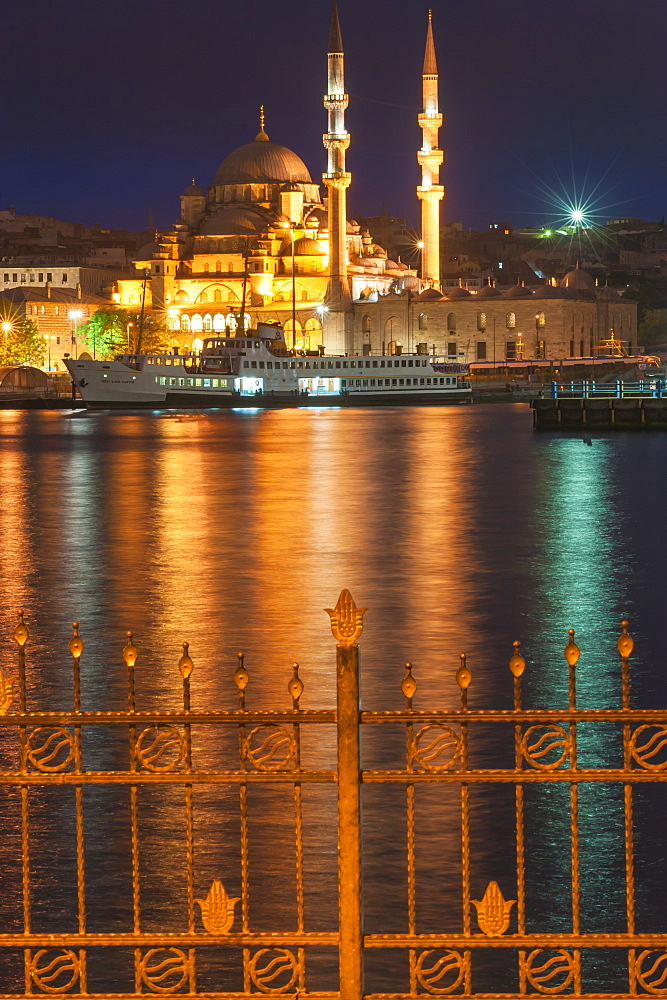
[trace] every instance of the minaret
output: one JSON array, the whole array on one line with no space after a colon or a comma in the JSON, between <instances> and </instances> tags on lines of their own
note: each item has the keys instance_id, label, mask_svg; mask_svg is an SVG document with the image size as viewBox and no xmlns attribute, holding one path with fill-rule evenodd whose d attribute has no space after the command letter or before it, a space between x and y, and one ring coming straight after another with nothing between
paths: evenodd
<instances>
[{"instance_id":1,"label":"minaret","mask_svg":"<svg viewBox=\"0 0 667 1000\"><path fill-rule=\"evenodd\" d=\"M422 255L421 276L436 286L440 284L440 202L444 195L444 187L440 184L439 169L445 156L438 146L438 133L444 118L439 112L438 89L438 73L432 27L432 13L429 9L426 44L422 75L423 111L417 118L423 134L422 146L417 155L418 162L422 169L422 183L417 189L417 195L422 204L421 209Z\"/></svg>"},{"instance_id":2,"label":"minaret","mask_svg":"<svg viewBox=\"0 0 667 1000\"><path fill-rule=\"evenodd\" d=\"M333 4L328 50L328 89L323 101L328 113L328 131L323 137L323 143L328 153L327 171L322 178L328 190L329 279L326 296L327 310L324 314L325 346L332 353L346 353L352 349L352 344L347 341L351 333L351 300L347 269L346 236L347 219L346 212L346 190L352 179L345 166L345 152L349 145L350 138L345 129L344 113L348 105L348 98L344 86L344 55L336 0Z\"/></svg>"}]
</instances>

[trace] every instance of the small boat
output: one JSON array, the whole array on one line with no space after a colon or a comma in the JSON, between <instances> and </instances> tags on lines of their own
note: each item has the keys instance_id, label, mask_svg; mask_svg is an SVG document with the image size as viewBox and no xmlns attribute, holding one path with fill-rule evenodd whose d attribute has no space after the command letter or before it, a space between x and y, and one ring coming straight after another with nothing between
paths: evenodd
<instances>
[{"instance_id":1,"label":"small boat","mask_svg":"<svg viewBox=\"0 0 667 1000\"><path fill-rule=\"evenodd\" d=\"M205 340L201 351L188 354L120 354L112 360L67 359L65 363L87 408L137 407L191 409L222 407L271 407L363 405L426 405L471 402L471 389L468 377L468 366L421 354L331 356L318 353L288 350L281 327L259 323L257 329L231 336L216 335Z\"/></svg>"}]
</instances>

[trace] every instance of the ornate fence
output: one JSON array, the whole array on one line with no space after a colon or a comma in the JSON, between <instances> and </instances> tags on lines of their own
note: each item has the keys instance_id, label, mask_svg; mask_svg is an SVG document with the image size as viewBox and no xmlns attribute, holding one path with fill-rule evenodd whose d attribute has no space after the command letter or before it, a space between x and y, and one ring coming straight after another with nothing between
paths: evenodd
<instances>
[{"instance_id":1,"label":"ornate fence","mask_svg":"<svg viewBox=\"0 0 667 1000\"><path fill-rule=\"evenodd\" d=\"M329 617L337 646L337 711L305 711L299 706L304 687L296 663L288 683L290 709L256 712L245 704L249 676L241 654L233 677L239 708L229 711L192 709L190 696L191 660L186 643L178 666L182 677L182 707L172 711L146 711L135 704L135 665L138 655L130 632L122 654L127 670L127 710L82 712L80 668L84 646L76 624L69 644L73 673L72 711L30 711L27 705L26 651L29 635L21 614L14 636L18 649L17 677L0 671L0 722L6 759L0 763L0 785L16 790L20 868L20 931L0 930L0 997L60 994L75 996L133 997L165 994L239 998L254 994L308 995L319 998L410 997L421 995L491 996L477 986L477 972L490 950L512 974L515 985L502 996L667 996L667 933L637 933L633 802L637 785L667 781L667 712L631 708L629 661L634 647L624 621L618 642L622 705L618 710L584 710L577 708L576 665L580 655L572 630L564 652L568 671L568 707L563 710L523 710L522 679L526 667L517 642L509 664L513 683L513 709L476 711L467 707L471 673L463 655L456 675L461 705L451 710L416 710L417 682L408 663L401 685L406 707L398 711L360 711L358 647L364 613L344 590ZM622 847L625 908L623 929L602 933L581 929L580 789L599 783L622 788ZM257 785L290 789L295 923L293 930L261 931L251 920L251 846L248 794ZM86 794L91 785L125 790L131 875L131 919L124 930L103 934L88 927L86 839L95 835L87 819ZM401 933L363 933L362 788L379 784L402 790L402 819L396 835L405 865L405 927ZM565 787L568 834L567 885L557 887L569 897L568 930L544 932L527 919L527 786ZM168 927L146 927L141 875L146 858L140 824L141 797L154 789L177 789L184 830L184 898ZM416 791L426 785L446 785L456 796L456 815L446 836L457 843L457 889L446 908L457 917L458 929L426 932L419 927L420 883L417 872L419 825L416 816ZM57 906L45 930L34 926L32 881L37 860L33 808L41 796L57 792L72 804L76 930L59 931ZM303 794L310 784L337 784L338 872L338 931L309 930L305 902ZM196 803L193 791L218 786L233 790L238 812L238 867L234 879L202 881L195 842ZM513 788L511 866L483 883L472 872L471 789L500 786ZM84 735L111 728L125 733L129 765L114 770L87 767ZM590 992L584 969L587 952L623 954L626 984L621 992ZM405 750L401 767L378 769L362 767L361 734L380 731L398 731ZM477 766L470 753L472 736L479 727L510 730L512 761L505 768ZM618 766L579 766L578 729L589 723L606 728L604 742L618 751ZM196 735L204 726L212 733L237 734L234 767L214 768L199 760ZM337 767L317 768L302 763L302 739L311 729L336 733ZM310 983L310 951L329 948L337 951L339 989L317 992ZM238 963L239 989L200 984L200 954L212 952L228 964ZM372 953L405 973L391 993L364 990L364 961ZM99 989L89 974L90 956L100 950L106 957L106 985ZM18 767L6 770L11 733L16 733ZM4 957L21 959L20 982L13 980ZM119 988L123 972L133 978L133 987Z\"/></svg>"}]
</instances>

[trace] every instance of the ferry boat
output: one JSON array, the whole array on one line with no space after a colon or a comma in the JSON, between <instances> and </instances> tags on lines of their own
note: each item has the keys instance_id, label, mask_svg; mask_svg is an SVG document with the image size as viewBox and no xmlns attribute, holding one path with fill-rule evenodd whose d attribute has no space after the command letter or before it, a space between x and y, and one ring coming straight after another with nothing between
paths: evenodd
<instances>
[{"instance_id":1,"label":"ferry boat","mask_svg":"<svg viewBox=\"0 0 667 1000\"><path fill-rule=\"evenodd\" d=\"M417 405L471 402L468 366L425 355L333 356L287 350L282 327L259 323L257 329L231 336L215 335L204 340L202 351L189 354L120 354L114 360L68 359L64 362L87 408L136 407L166 408L269 407L316 405Z\"/></svg>"}]
</instances>

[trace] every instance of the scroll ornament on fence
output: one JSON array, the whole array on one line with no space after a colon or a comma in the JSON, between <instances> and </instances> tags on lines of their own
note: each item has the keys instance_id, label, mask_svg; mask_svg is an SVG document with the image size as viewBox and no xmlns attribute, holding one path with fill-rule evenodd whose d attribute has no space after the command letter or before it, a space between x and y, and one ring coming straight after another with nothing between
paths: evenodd
<instances>
[{"instance_id":1,"label":"scroll ornament on fence","mask_svg":"<svg viewBox=\"0 0 667 1000\"><path fill-rule=\"evenodd\" d=\"M481 901L471 900L477 909L477 917L480 928L484 934L490 937L500 937L508 929L510 920L510 911L516 900L505 900L499 887L495 881L491 881L488 885L485 893Z\"/></svg>"},{"instance_id":2,"label":"scroll ornament on fence","mask_svg":"<svg viewBox=\"0 0 667 1000\"><path fill-rule=\"evenodd\" d=\"M5 715L8 711L11 705L13 698L13 679L7 677L0 668L0 716Z\"/></svg>"},{"instance_id":3,"label":"scroll ornament on fence","mask_svg":"<svg viewBox=\"0 0 667 1000\"><path fill-rule=\"evenodd\" d=\"M220 880L216 879L212 883L206 899L195 899L201 910L202 922L207 932L213 935L220 935L229 933L234 922L234 909L240 897L232 898L228 896Z\"/></svg>"},{"instance_id":4,"label":"scroll ornament on fence","mask_svg":"<svg viewBox=\"0 0 667 1000\"><path fill-rule=\"evenodd\" d=\"M355 645L363 630L363 616L368 608L358 608L348 590L344 589L340 595L335 609L324 609L330 616L332 633L340 646L350 646Z\"/></svg>"}]
</instances>

